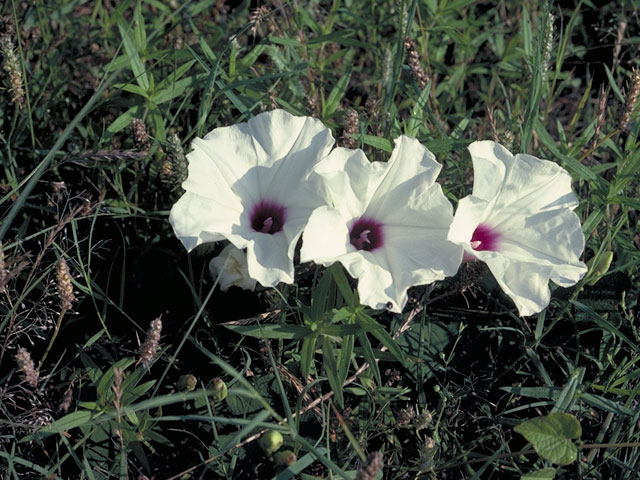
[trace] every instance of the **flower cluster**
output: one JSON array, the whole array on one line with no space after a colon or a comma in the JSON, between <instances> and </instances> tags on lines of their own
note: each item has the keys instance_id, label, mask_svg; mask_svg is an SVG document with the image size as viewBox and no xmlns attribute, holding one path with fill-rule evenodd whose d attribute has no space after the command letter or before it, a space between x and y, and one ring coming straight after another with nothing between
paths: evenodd
<instances>
[{"instance_id":1,"label":"flower cluster","mask_svg":"<svg viewBox=\"0 0 640 480\"><path fill-rule=\"evenodd\" d=\"M193 143L193 151L188 155L189 171L183 186L185 193L171 209L170 220L176 234L188 251L203 243L225 239L232 244L210 265L224 289L231 285L254 289L256 281L265 286L294 282L294 254L298 240L302 235L301 262L313 261L326 266L339 261L357 281L361 303L399 313L407 302L407 289L454 275L463 259L485 261L503 290L512 298L522 316L539 312L550 302L549 279L562 286L574 285L586 272L586 267L579 259L585 242L578 217L573 211L577 205L569 174L555 163L521 154L514 156L499 144L485 140L469 145L475 177L472 195L460 200L456 213L436 180L441 168L432 153L411 136L399 136L388 162L370 162L360 149L334 148L331 132L317 119L293 116L280 109L258 115L247 122L216 129Z\"/></svg>"}]
</instances>

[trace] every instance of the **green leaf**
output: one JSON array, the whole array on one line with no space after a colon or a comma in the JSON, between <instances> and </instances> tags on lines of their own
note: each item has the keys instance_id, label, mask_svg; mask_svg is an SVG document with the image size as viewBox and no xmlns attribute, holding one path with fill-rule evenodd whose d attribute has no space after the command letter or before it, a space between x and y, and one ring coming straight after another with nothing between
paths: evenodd
<instances>
[{"instance_id":1,"label":"green leaf","mask_svg":"<svg viewBox=\"0 0 640 480\"><path fill-rule=\"evenodd\" d=\"M330 302L331 292L333 285L333 279L332 275L328 274L325 271L313 290L311 301L311 306L310 315L312 323L320 323L324 318L324 316Z\"/></svg>"},{"instance_id":2,"label":"green leaf","mask_svg":"<svg viewBox=\"0 0 640 480\"><path fill-rule=\"evenodd\" d=\"M139 55L138 51L132 38L130 28L122 17L118 22L118 27L123 40L123 44L132 69L133 73L138 84L143 90L148 91L150 86L149 80L147 76L144 64Z\"/></svg>"},{"instance_id":3,"label":"green leaf","mask_svg":"<svg viewBox=\"0 0 640 480\"><path fill-rule=\"evenodd\" d=\"M357 335L362 348L363 355L365 359L369 364L372 369L377 385L382 385L381 377L378 365L373 349L365 333Z\"/></svg>"},{"instance_id":4,"label":"green leaf","mask_svg":"<svg viewBox=\"0 0 640 480\"><path fill-rule=\"evenodd\" d=\"M304 339L301 350L301 369L303 378L307 379L311 371L314 361L315 352L315 348L318 336L314 334Z\"/></svg>"},{"instance_id":5,"label":"green leaf","mask_svg":"<svg viewBox=\"0 0 640 480\"><path fill-rule=\"evenodd\" d=\"M344 339L340 350L338 354L338 358L337 362L338 370L339 383L342 385L346 379L349 369L354 348L354 344L355 340L354 335L347 335Z\"/></svg>"},{"instance_id":6,"label":"green leaf","mask_svg":"<svg viewBox=\"0 0 640 480\"><path fill-rule=\"evenodd\" d=\"M73 412L44 427L30 436L25 437L20 441L30 441L37 438L42 438L52 434L59 433L84 425L89 424L92 420L97 418L102 415L102 412L89 411L85 410L81 410L79 411Z\"/></svg>"},{"instance_id":7,"label":"green leaf","mask_svg":"<svg viewBox=\"0 0 640 480\"><path fill-rule=\"evenodd\" d=\"M405 354L398 346L396 342L384 328L377 328L382 326L374 319L360 310L356 314L356 318L357 324L361 326L366 331L370 331L374 337L376 337L403 365L405 361Z\"/></svg>"},{"instance_id":8,"label":"green leaf","mask_svg":"<svg viewBox=\"0 0 640 480\"><path fill-rule=\"evenodd\" d=\"M514 428L516 432L522 435L531 443L538 454L546 460L559 465L567 465L575 461L577 457L578 449L576 445L572 440L580 438L582 432L580 423L573 415L559 412L525 421Z\"/></svg>"},{"instance_id":9,"label":"green leaf","mask_svg":"<svg viewBox=\"0 0 640 480\"><path fill-rule=\"evenodd\" d=\"M284 339L302 339L308 336L312 333L311 329L307 327L298 325L275 325L271 324L269 325L224 325L224 327L239 334L259 338Z\"/></svg>"},{"instance_id":10,"label":"green leaf","mask_svg":"<svg viewBox=\"0 0 640 480\"><path fill-rule=\"evenodd\" d=\"M521 480L551 480L555 478L556 470L553 468L546 468L541 470L540 470L526 474L521 477Z\"/></svg>"},{"instance_id":11,"label":"green leaf","mask_svg":"<svg viewBox=\"0 0 640 480\"><path fill-rule=\"evenodd\" d=\"M423 381L431 377L439 370L443 369L443 362L439 356L456 337L459 327L459 322L447 322L429 321L421 325L415 325L400 336L395 341L396 345L405 353L407 359L405 365L416 381Z\"/></svg>"},{"instance_id":12,"label":"green leaf","mask_svg":"<svg viewBox=\"0 0 640 480\"><path fill-rule=\"evenodd\" d=\"M323 115L323 119L325 119L333 114L337 109L340 103L346 92L349 82L351 75L351 69L349 69L340 79L330 93L324 108Z\"/></svg>"},{"instance_id":13,"label":"green leaf","mask_svg":"<svg viewBox=\"0 0 640 480\"><path fill-rule=\"evenodd\" d=\"M392 145L390 141L384 138L371 135L363 135L362 140L364 144L369 145L373 147L390 153L393 149Z\"/></svg>"},{"instance_id":14,"label":"green leaf","mask_svg":"<svg viewBox=\"0 0 640 480\"><path fill-rule=\"evenodd\" d=\"M328 337L324 337L322 346L323 356L323 363L331 388L334 392L336 401L341 408L344 408L344 401L342 384L338 370L335 352L333 348L332 341Z\"/></svg>"},{"instance_id":15,"label":"green leaf","mask_svg":"<svg viewBox=\"0 0 640 480\"><path fill-rule=\"evenodd\" d=\"M341 293L347 303L351 306L356 306L357 300L356 295L354 291L351 287L342 267L340 263L335 263L326 270L331 273L340 293Z\"/></svg>"}]
</instances>

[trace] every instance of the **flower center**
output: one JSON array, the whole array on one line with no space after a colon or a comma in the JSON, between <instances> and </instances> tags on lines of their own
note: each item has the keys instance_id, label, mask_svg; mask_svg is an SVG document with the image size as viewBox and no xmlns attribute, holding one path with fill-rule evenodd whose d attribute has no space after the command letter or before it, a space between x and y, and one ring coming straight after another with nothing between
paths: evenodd
<instances>
[{"instance_id":1,"label":"flower center","mask_svg":"<svg viewBox=\"0 0 640 480\"><path fill-rule=\"evenodd\" d=\"M472 249L478 251L497 251L500 238L500 234L489 226L481 223L475 230L472 236L470 244Z\"/></svg>"},{"instance_id":2,"label":"flower center","mask_svg":"<svg viewBox=\"0 0 640 480\"><path fill-rule=\"evenodd\" d=\"M275 203L263 200L254 206L250 215L251 227L257 232L270 234L274 234L281 231L286 219L286 208Z\"/></svg>"},{"instance_id":3,"label":"flower center","mask_svg":"<svg viewBox=\"0 0 640 480\"><path fill-rule=\"evenodd\" d=\"M374 220L364 217L362 217L355 222L351 227L350 232L350 242L356 249L360 250L371 251L383 246L383 238L382 225Z\"/></svg>"}]
</instances>

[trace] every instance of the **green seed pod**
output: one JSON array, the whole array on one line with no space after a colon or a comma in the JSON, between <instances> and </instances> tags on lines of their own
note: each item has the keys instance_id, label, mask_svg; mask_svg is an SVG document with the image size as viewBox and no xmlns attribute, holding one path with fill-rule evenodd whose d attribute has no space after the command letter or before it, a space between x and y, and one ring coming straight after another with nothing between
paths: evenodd
<instances>
[{"instance_id":1,"label":"green seed pod","mask_svg":"<svg viewBox=\"0 0 640 480\"><path fill-rule=\"evenodd\" d=\"M180 392L189 392L194 390L197 384L197 378L193 375L189 374L180 376L176 384L176 389Z\"/></svg>"},{"instance_id":2,"label":"green seed pod","mask_svg":"<svg viewBox=\"0 0 640 480\"><path fill-rule=\"evenodd\" d=\"M272 430L268 430L260 437L259 444L262 450L268 455L272 454L278 450L282 446L283 442L283 437L278 431Z\"/></svg>"},{"instance_id":3,"label":"green seed pod","mask_svg":"<svg viewBox=\"0 0 640 480\"><path fill-rule=\"evenodd\" d=\"M295 454L290 450L284 450L274 454L274 461L275 465L280 466L289 466L296 462L297 458Z\"/></svg>"},{"instance_id":4,"label":"green seed pod","mask_svg":"<svg viewBox=\"0 0 640 480\"><path fill-rule=\"evenodd\" d=\"M226 384L220 377L216 377L209 383L208 387L211 391L210 397L214 403L218 403L223 401L227 396L227 388Z\"/></svg>"}]
</instances>

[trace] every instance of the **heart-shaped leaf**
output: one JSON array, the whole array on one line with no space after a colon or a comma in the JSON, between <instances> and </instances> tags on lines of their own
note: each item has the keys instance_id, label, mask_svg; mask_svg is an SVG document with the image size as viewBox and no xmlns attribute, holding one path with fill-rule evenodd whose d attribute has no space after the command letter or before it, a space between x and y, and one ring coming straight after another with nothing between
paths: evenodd
<instances>
[{"instance_id":1,"label":"heart-shaped leaf","mask_svg":"<svg viewBox=\"0 0 640 480\"><path fill-rule=\"evenodd\" d=\"M562 413L553 413L546 416L530 419L516 426L514 430L525 437L531 443L538 454L545 459L559 465L566 465L576 461L578 448L572 440L580 438L582 432L580 423L573 415Z\"/></svg>"}]
</instances>

